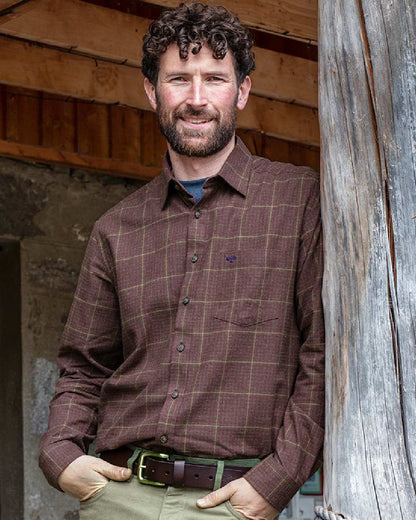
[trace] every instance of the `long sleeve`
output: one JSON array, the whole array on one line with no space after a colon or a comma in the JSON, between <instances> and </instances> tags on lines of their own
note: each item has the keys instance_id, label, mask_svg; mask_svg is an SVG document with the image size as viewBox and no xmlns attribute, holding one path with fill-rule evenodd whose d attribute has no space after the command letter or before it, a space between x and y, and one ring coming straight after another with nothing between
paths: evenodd
<instances>
[{"instance_id":1,"label":"long sleeve","mask_svg":"<svg viewBox=\"0 0 416 520\"><path fill-rule=\"evenodd\" d=\"M298 371L293 391L287 406L282 424L279 430L275 447L275 451L249 472L246 477L253 487L276 508L281 511L300 487L319 466L323 441L324 409L325 404L324 391L324 325L321 299L323 262L319 197L319 183L317 183L304 213L303 226L298 262L295 294L297 321L301 337L301 344L298 357Z\"/></svg>"},{"instance_id":2,"label":"long sleeve","mask_svg":"<svg viewBox=\"0 0 416 520\"><path fill-rule=\"evenodd\" d=\"M50 405L49 429L41 439L39 463L47 479L53 486L58 487L57 479L60 474L75 458L86 453L89 445L95 435L97 420L97 412L102 385L120 363L121 358L120 325L118 302L112 278L112 272L104 246L96 229L94 229L88 245L82 266L77 288L62 338L58 355L58 363L60 374L54 397Z\"/></svg>"}]
</instances>

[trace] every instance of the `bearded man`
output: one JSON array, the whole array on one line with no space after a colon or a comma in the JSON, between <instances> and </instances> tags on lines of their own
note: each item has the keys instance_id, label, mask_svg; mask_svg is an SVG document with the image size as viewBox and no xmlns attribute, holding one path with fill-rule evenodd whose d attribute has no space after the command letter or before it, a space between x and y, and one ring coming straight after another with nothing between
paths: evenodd
<instances>
[{"instance_id":1,"label":"bearded man","mask_svg":"<svg viewBox=\"0 0 416 520\"><path fill-rule=\"evenodd\" d=\"M235 134L237 112L247 105L254 62L248 30L226 9L195 3L168 10L151 25L144 39L142 68L145 89L168 145L161 175L116 205L97 221L91 235L58 358L61 374L51 406L49 428L41 443L40 464L50 484L80 499L82 520L233 518L273 520L318 466L323 439L324 393L324 331L321 301L322 255L318 174L307 168L274 162L252 155ZM100 458L86 455L94 438Z\"/></svg>"}]
</instances>

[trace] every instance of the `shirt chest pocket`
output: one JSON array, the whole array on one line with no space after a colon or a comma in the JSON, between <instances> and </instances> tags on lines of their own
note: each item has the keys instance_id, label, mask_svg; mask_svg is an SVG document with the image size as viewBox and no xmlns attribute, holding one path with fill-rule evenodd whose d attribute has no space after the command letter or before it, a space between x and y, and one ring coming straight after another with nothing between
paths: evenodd
<instances>
[{"instance_id":1,"label":"shirt chest pocket","mask_svg":"<svg viewBox=\"0 0 416 520\"><path fill-rule=\"evenodd\" d=\"M281 310L282 297L279 293L279 286L282 290L284 285L287 293L288 269L279 265L279 252L275 250L250 250L226 251L219 254L213 259L210 280L210 286L212 291L213 311L213 316L216 322L225 322L240 327L252 327L258 324L277 319Z\"/></svg>"}]
</instances>

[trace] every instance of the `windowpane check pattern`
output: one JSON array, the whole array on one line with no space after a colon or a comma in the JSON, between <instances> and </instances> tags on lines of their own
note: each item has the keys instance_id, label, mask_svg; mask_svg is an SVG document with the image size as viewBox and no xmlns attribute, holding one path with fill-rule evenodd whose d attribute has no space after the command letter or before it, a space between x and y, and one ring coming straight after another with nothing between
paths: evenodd
<instances>
[{"instance_id":1,"label":"windowpane check pattern","mask_svg":"<svg viewBox=\"0 0 416 520\"><path fill-rule=\"evenodd\" d=\"M262 458L262 462L248 472L246 479L280 511L317 465L323 440L324 392L324 331L321 301L322 266L319 179L314 171L252 156L239 139L219 174L204 181L204 196L197 204L172 174L167 155L161 175L111 209L95 225L87 249L70 315L63 335L58 359L61 375L51 407L50 428L42 440L40 462L50 482L56 486L57 476L72 460L83 453L96 435L98 452L133 443L160 451L223 459Z\"/></svg>"}]
</instances>

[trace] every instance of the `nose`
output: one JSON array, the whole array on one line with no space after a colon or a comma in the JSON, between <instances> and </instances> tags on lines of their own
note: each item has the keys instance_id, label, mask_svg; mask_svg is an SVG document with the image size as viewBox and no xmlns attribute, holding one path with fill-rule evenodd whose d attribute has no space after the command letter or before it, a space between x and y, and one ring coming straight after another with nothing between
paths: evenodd
<instances>
[{"instance_id":1,"label":"nose","mask_svg":"<svg viewBox=\"0 0 416 520\"><path fill-rule=\"evenodd\" d=\"M189 93L187 103L194 108L198 108L203 106L207 104L207 100L206 91L205 87L203 83L200 79L195 79L190 85Z\"/></svg>"}]
</instances>

